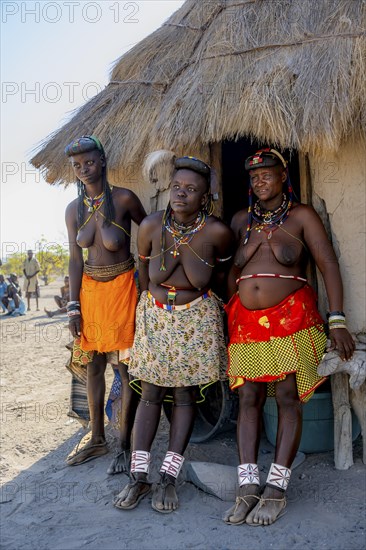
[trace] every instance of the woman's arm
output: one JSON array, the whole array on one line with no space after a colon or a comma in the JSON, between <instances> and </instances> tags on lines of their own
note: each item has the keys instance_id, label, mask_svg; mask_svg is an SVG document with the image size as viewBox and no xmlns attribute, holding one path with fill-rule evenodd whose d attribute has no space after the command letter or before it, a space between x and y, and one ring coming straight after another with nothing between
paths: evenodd
<instances>
[{"instance_id":1,"label":"woman's arm","mask_svg":"<svg viewBox=\"0 0 366 550\"><path fill-rule=\"evenodd\" d=\"M70 301L75 301L79 302L81 283L83 271L83 259L82 250L76 242L77 232L77 200L76 200L69 204L66 210L65 219L68 233L69 249L69 271ZM80 336L81 330L81 314L69 318L69 329L73 337Z\"/></svg>"},{"instance_id":2,"label":"woman's arm","mask_svg":"<svg viewBox=\"0 0 366 550\"><path fill-rule=\"evenodd\" d=\"M137 238L137 243L139 258L139 281L140 291L142 292L148 289L149 283L149 259L145 257L150 256L152 247L152 239L151 239L153 227L150 217L146 217L139 226Z\"/></svg>"},{"instance_id":3,"label":"woman's arm","mask_svg":"<svg viewBox=\"0 0 366 550\"><path fill-rule=\"evenodd\" d=\"M128 191L127 199L126 204L127 208L129 211L132 221L139 225L140 225L142 221L147 215L145 210L140 200L134 192Z\"/></svg>"},{"instance_id":4,"label":"woman's arm","mask_svg":"<svg viewBox=\"0 0 366 550\"><path fill-rule=\"evenodd\" d=\"M228 298L226 281L233 259L235 244L234 234L231 229L222 222L218 221L215 235L217 244L215 248L216 259L216 263L211 283L211 288L226 302Z\"/></svg>"}]
</instances>

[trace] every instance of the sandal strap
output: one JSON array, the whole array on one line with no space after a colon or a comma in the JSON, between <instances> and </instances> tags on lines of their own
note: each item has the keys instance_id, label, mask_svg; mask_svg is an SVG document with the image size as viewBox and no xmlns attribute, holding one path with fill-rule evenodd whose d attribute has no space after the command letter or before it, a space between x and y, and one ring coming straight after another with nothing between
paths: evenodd
<instances>
[{"instance_id":1,"label":"sandal strap","mask_svg":"<svg viewBox=\"0 0 366 550\"><path fill-rule=\"evenodd\" d=\"M170 485L174 486L175 488L175 483L167 476L165 472L164 471L161 475L161 479L159 483L157 484L164 488L164 489Z\"/></svg>"},{"instance_id":2,"label":"sandal strap","mask_svg":"<svg viewBox=\"0 0 366 550\"><path fill-rule=\"evenodd\" d=\"M148 485L152 486L152 482L140 480L136 480L133 482L128 484L128 488L132 488L139 484Z\"/></svg>"},{"instance_id":3,"label":"sandal strap","mask_svg":"<svg viewBox=\"0 0 366 550\"><path fill-rule=\"evenodd\" d=\"M264 506L267 501L283 502L284 503L284 507L286 507L287 501L286 497L280 498L263 498L262 495L259 499L259 506L260 508Z\"/></svg>"},{"instance_id":4,"label":"sandal strap","mask_svg":"<svg viewBox=\"0 0 366 550\"><path fill-rule=\"evenodd\" d=\"M236 499L235 503L236 503L236 510L238 506L239 506L241 502L244 502L249 509L250 506L246 499L249 498L255 498L259 500L259 502L261 497L260 497L257 495L252 495L248 494L250 495L245 495L245 497L241 496L237 496Z\"/></svg>"},{"instance_id":5,"label":"sandal strap","mask_svg":"<svg viewBox=\"0 0 366 550\"><path fill-rule=\"evenodd\" d=\"M134 487L139 484L150 485L151 487L152 483L147 480L137 479L134 478L132 473L131 472L130 479L134 480L129 483L128 482L128 487L130 488Z\"/></svg>"}]
</instances>

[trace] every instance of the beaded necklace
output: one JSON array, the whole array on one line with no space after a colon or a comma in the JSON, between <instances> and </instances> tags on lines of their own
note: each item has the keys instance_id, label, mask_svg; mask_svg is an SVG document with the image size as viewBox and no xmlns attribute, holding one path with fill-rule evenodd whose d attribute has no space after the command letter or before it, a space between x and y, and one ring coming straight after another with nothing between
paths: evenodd
<instances>
[{"instance_id":1,"label":"beaded necklace","mask_svg":"<svg viewBox=\"0 0 366 550\"><path fill-rule=\"evenodd\" d=\"M292 204L291 199L287 199L286 194L283 192L283 199L281 204L276 210L263 210L260 205L260 199L254 205L252 217L257 224L254 228L259 233L263 230L267 235L267 239L270 240L274 231L276 231L284 222L287 218Z\"/></svg>"},{"instance_id":2,"label":"beaded necklace","mask_svg":"<svg viewBox=\"0 0 366 550\"><path fill-rule=\"evenodd\" d=\"M195 256L206 265L214 269L215 265L211 264L199 256L195 250L190 245L190 243L196 233L204 228L208 216L206 212L202 212L200 211L195 221L189 225L179 224L175 219L173 214L169 209L168 213L164 213L162 227L161 248L159 254L150 256L146 256L139 254L139 259L145 262L160 257L161 259L160 271L166 271L165 262L165 253L169 251L171 255L175 258L180 255L179 250L179 246L186 245ZM164 230L168 231L173 236L173 244L165 248Z\"/></svg>"},{"instance_id":3,"label":"beaded necklace","mask_svg":"<svg viewBox=\"0 0 366 550\"><path fill-rule=\"evenodd\" d=\"M88 212L91 213L98 209L104 201L105 199L105 195L104 191L99 195L96 197L92 198L87 195L86 194L84 190L84 197L83 201L84 203L88 208Z\"/></svg>"},{"instance_id":4,"label":"beaded necklace","mask_svg":"<svg viewBox=\"0 0 366 550\"><path fill-rule=\"evenodd\" d=\"M285 222L289 215L293 202L293 191L289 179L287 183L288 187L288 198L284 192L283 194L282 203L278 208L273 211L271 210L263 210L260 205L260 200L257 200L253 208L252 201L253 192L251 186L249 189L248 224L247 222L246 231L243 243L244 247L249 240L250 232L254 229L259 233L263 230L267 235L267 239L270 240L274 232ZM258 224L254 227L252 227L252 223L253 220Z\"/></svg>"},{"instance_id":5,"label":"beaded necklace","mask_svg":"<svg viewBox=\"0 0 366 550\"><path fill-rule=\"evenodd\" d=\"M89 197L84 191L84 196L83 200L84 204L88 207L88 211L90 214L86 220L78 229L79 232L83 227L85 227L95 213L95 219L98 220L98 213L105 219L107 218L100 209L103 204L105 200L105 194L104 190L101 194L94 198ZM120 229L129 237L131 237L130 233L124 228L112 220L111 223L114 226ZM113 190L113 186L110 185L111 192Z\"/></svg>"},{"instance_id":6,"label":"beaded necklace","mask_svg":"<svg viewBox=\"0 0 366 550\"><path fill-rule=\"evenodd\" d=\"M189 245L195 234L201 230L205 226L207 217L205 213L201 212L200 211L196 219L193 223L189 225L179 224L175 219L174 214L173 214L167 218L165 225L166 230L172 235L174 243L174 251L170 251L174 258L180 255L179 250L180 245Z\"/></svg>"}]
</instances>

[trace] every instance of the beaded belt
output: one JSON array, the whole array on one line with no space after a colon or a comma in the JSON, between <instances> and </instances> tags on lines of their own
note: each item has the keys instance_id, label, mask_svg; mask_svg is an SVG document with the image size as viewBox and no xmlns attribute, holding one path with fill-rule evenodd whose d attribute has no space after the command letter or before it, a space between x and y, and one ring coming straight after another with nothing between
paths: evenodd
<instances>
[{"instance_id":1,"label":"beaded belt","mask_svg":"<svg viewBox=\"0 0 366 550\"><path fill-rule=\"evenodd\" d=\"M235 280L238 285L240 281L253 278L271 278L290 279L295 280L303 282L307 282L307 279L299 276L291 275L272 274L270 273L261 273L257 274L252 274L244 275Z\"/></svg>"},{"instance_id":2,"label":"beaded belt","mask_svg":"<svg viewBox=\"0 0 366 550\"><path fill-rule=\"evenodd\" d=\"M131 254L130 257L126 261L116 264L104 266L92 266L84 263L84 273L89 276L93 277L97 277L104 278L114 277L127 272L133 269L135 262L134 258Z\"/></svg>"},{"instance_id":3,"label":"beaded belt","mask_svg":"<svg viewBox=\"0 0 366 550\"><path fill-rule=\"evenodd\" d=\"M203 294L194 300L188 303L180 305L174 305L164 304L156 300L150 292L149 290L148 293L148 297L152 302L153 304L162 309L170 311L175 310L177 311L182 310L188 309L192 307L201 301L205 299L206 299L212 295L212 292L209 290L208 292Z\"/></svg>"}]
</instances>

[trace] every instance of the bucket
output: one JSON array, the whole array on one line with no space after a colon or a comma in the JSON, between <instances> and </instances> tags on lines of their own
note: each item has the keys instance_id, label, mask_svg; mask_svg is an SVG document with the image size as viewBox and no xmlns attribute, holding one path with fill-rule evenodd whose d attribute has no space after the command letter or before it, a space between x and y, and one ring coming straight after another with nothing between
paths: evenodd
<instances>
[{"instance_id":1,"label":"bucket","mask_svg":"<svg viewBox=\"0 0 366 550\"><path fill-rule=\"evenodd\" d=\"M302 435L299 447L299 451L307 453L313 453L329 451L334 449L334 417L333 412L332 397L330 392L320 392L314 394L310 400L303 405L303 418ZM267 438L272 445L276 446L276 439L278 419L277 412L277 405L274 397L267 397L264 409L264 425ZM354 441L360 433L361 429L358 420L352 410L352 440Z\"/></svg>"},{"instance_id":2,"label":"bucket","mask_svg":"<svg viewBox=\"0 0 366 550\"><path fill-rule=\"evenodd\" d=\"M197 412L194 427L190 441L194 443L201 443L209 440L217 434L230 430L235 429L238 412L238 400L237 395L230 391L227 381L219 381L210 385L205 392L205 401L201 403L197 404ZM172 412L172 404L168 402L163 402L163 408L168 420L170 421Z\"/></svg>"}]
</instances>

